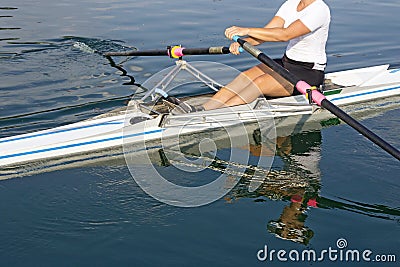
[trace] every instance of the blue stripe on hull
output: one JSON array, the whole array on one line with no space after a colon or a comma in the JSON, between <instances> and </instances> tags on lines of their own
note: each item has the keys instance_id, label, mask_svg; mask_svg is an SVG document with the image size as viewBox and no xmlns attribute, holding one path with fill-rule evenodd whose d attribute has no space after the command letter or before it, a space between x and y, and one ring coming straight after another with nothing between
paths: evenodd
<instances>
[{"instance_id":1,"label":"blue stripe on hull","mask_svg":"<svg viewBox=\"0 0 400 267\"><path fill-rule=\"evenodd\" d=\"M60 150L77 147L101 143L118 140L122 140L124 138L129 138L138 136L151 134L156 133L162 132L166 129L159 129L157 130L156 130L140 133L123 136L119 136L110 138L96 140L79 143L50 148L43 149L30 151L2 156L0 156L0 159L6 159L29 155L37 154L47 152L55 151Z\"/></svg>"},{"instance_id":2,"label":"blue stripe on hull","mask_svg":"<svg viewBox=\"0 0 400 267\"><path fill-rule=\"evenodd\" d=\"M374 91L370 92L366 92L353 95L348 96L344 96L335 98L333 98L329 101L336 101L346 99L357 97L368 95L379 93L395 90L400 89L400 86L398 86L396 87L388 88Z\"/></svg>"},{"instance_id":3,"label":"blue stripe on hull","mask_svg":"<svg viewBox=\"0 0 400 267\"><path fill-rule=\"evenodd\" d=\"M106 122L104 123L94 124L92 125L82 126L74 128L65 129L61 130L53 131L45 133L32 134L32 135L21 137L12 138L7 140L0 141L0 143L7 143L15 141L25 140L33 138L47 136L55 134L70 132L83 129L87 129L91 128L104 126L111 125L116 125L125 124L122 122Z\"/></svg>"}]
</instances>

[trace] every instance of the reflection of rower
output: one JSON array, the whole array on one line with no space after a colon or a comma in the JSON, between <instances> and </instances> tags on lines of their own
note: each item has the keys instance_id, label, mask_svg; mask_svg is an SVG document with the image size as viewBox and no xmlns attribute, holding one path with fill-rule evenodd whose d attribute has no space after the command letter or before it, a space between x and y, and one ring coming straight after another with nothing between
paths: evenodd
<instances>
[{"instance_id":1,"label":"reflection of rower","mask_svg":"<svg viewBox=\"0 0 400 267\"><path fill-rule=\"evenodd\" d=\"M270 199L286 201L291 202L283 210L278 220L270 220L267 226L269 232L282 239L289 240L306 245L314 235L313 231L304 225L307 217L306 211L311 207L316 207L326 209L340 209L365 215L371 217L376 217L387 220L397 220L400 216L400 211L383 205L373 205L346 200L339 201L326 198L318 195L320 188L320 172L318 165L320 157L321 135L320 131L315 131L296 134L286 137L278 137L276 144L276 153L282 160L282 167L283 171L272 170L268 175L259 188L254 192L248 192L249 179L242 179L240 183L235 187L225 199L229 201L241 198L257 198L259 201L266 197ZM250 150L253 155L264 156L270 155L272 150L263 146L260 141L262 132L256 130L253 135L256 144L250 145Z\"/></svg>"},{"instance_id":2,"label":"reflection of rower","mask_svg":"<svg viewBox=\"0 0 400 267\"><path fill-rule=\"evenodd\" d=\"M280 217L277 221L270 221L267 227L268 231L274 234L278 237L286 240L290 240L298 243L307 244L314 234L313 231L306 227L304 225L306 217L306 208L304 208L302 202L300 201L298 202L293 202L288 206L285 207Z\"/></svg>"},{"instance_id":3,"label":"reflection of rower","mask_svg":"<svg viewBox=\"0 0 400 267\"><path fill-rule=\"evenodd\" d=\"M284 169L300 169L304 172L306 172L308 178L313 178L320 179L320 173L319 164L321 157L321 149L320 147L322 139L320 131L313 131L315 132L302 133L294 135L289 137L283 138L284 142L280 142L278 137L277 150L277 155L281 156L286 165Z\"/></svg>"},{"instance_id":4,"label":"reflection of rower","mask_svg":"<svg viewBox=\"0 0 400 267\"><path fill-rule=\"evenodd\" d=\"M304 244L307 244L314 234L312 230L304 226L308 206L316 206L316 197L320 188L320 174L319 163L320 159L321 131L314 131L316 132L301 133L287 137L277 137L277 154L282 158L284 165L284 169L298 174L300 179L307 183L306 187L293 190L286 196L290 198L291 204L285 207L279 219L275 221L270 221L267 228L269 232L273 233L280 238Z\"/></svg>"},{"instance_id":5,"label":"reflection of rower","mask_svg":"<svg viewBox=\"0 0 400 267\"><path fill-rule=\"evenodd\" d=\"M247 190L247 185L248 181L242 180L240 185L232 192L232 198L247 197L260 197L260 196L288 201L290 201L289 205L285 207L279 219L275 221L270 221L267 227L268 231L280 238L304 244L307 244L313 235L313 231L305 226L306 212L309 206L316 207L316 199L320 186L320 171L318 165L320 157L321 134L319 130L314 132L300 133L285 137L278 137L276 141L276 155L282 159L282 164L281 168L285 171L276 172L274 177L269 175L260 187L251 196ZM255 144L250 145L250 150L253 155L258 156L269 156L272 150L261 143L262 137L261 131L256 130L253 135Z\"/></svg>"}]
</instances>

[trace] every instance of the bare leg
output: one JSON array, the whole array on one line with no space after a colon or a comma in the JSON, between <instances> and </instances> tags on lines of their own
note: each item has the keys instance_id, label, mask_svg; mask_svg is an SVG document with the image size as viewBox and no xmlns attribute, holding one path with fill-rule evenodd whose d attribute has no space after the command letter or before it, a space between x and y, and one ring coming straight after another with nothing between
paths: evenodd
<instances>
[{"instance_id":1,"label":"bare leg","mask_svg":"<svg viewBox=\"0 0 400 267\"><path fill-rule=\"evenodd\" d=\"M225 103L226 106L231 106L244 104L249 103L253 101L261 95L264 95L272 97L277 97L290 96L293 91L293 87L289 83L283 84L279 81L278 81L269 74L265 74L256 78L253 83L250 84L239 93L241 94L237 94Z\"/></svg>"},{"instance_id":2,"label":"bare leg","mask_svg":"<svg viewBox=\"0 0 400 267\"><path fill-rule=\"evenodd\" d=\"M261 95L266 95L272 97L279 97L292 95L293 90L293 86L282 78L278 76L270 69L264 65L260 64L242 73L233 80L232 82L225 86L218 92L206 103L203 106L205 110L209 110L223 107L224 106L231 106L249 103L253 101Z\"/></svg>"},{"instance_id":3,"label":"bare leg","mask_svg":"<svg viewBox=\"0 0 400 267\"><path fill-rule=\"evenodd\" d=\"M219 108L223 106L232 98L238 95L242 91L246 88L250 86L251 84L256 78L265 74L265 73L261 64L250 69L245 71L239 75L231 82L222 88L206 103L202 106L206 109L204 110L209 110Z\"/></svg>"}]
</instances>

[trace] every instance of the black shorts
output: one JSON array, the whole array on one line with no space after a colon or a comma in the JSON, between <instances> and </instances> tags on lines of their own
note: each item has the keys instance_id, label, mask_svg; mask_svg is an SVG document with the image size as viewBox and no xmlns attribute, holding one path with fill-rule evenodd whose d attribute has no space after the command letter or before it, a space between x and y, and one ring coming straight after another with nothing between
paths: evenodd
<instances>
[{"instance_id":1,"label":"black shorts","mask_svg":"<svg viewBox=\"0 0 400 267\"><path fill-rule=\"evenodd\" d=\"M316 86L318 87L323 84L324 80L324 71L318 70L313 69L315 63L303 62L297 61L289 59L286 54L280 59L275 59L275 61L297 77L298 78L306 82L312 86ZM302 94L295 89L294 90L292 95L298 95Z\"/></svg>"}]
</instances>

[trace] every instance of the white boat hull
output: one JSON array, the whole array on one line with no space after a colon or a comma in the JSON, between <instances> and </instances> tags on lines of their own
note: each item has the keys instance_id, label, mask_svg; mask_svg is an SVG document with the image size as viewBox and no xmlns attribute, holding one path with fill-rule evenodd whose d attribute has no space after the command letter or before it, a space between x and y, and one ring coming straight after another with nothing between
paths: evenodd
<instances>
[{"instance_id":1,"label":"white boat hull","mask_svg":"<svg viewBox=\"0 0 400 267\"><path fill-rule=\"evenodd\" d=\"M239 123L253 122L257 120L274 119L278 127L297 123L299 119L291 120L289 118L300 118L303 122L307 120L318 120L331 117L330 113L315 106L309 104L304 95L275 99L267 101L263 99L247 105L224 109L179 115L164 115L132 125L127 122L131 113L121 112L48 130L0 139L0 166L5 167L34 161L65 157L72 155L89 153L105 149L120 147L125 143L133 144L139 149L144 143L163 138L171 138L178 135L184 135L205 130L229 126ZM400 70L387 70L388 65L327 74L327 78L344 87L336 89L336 94L328 95L327 98L336 105L340 107L382 99L389 99L400 94Z\"/></svg>"}]
</instances>

